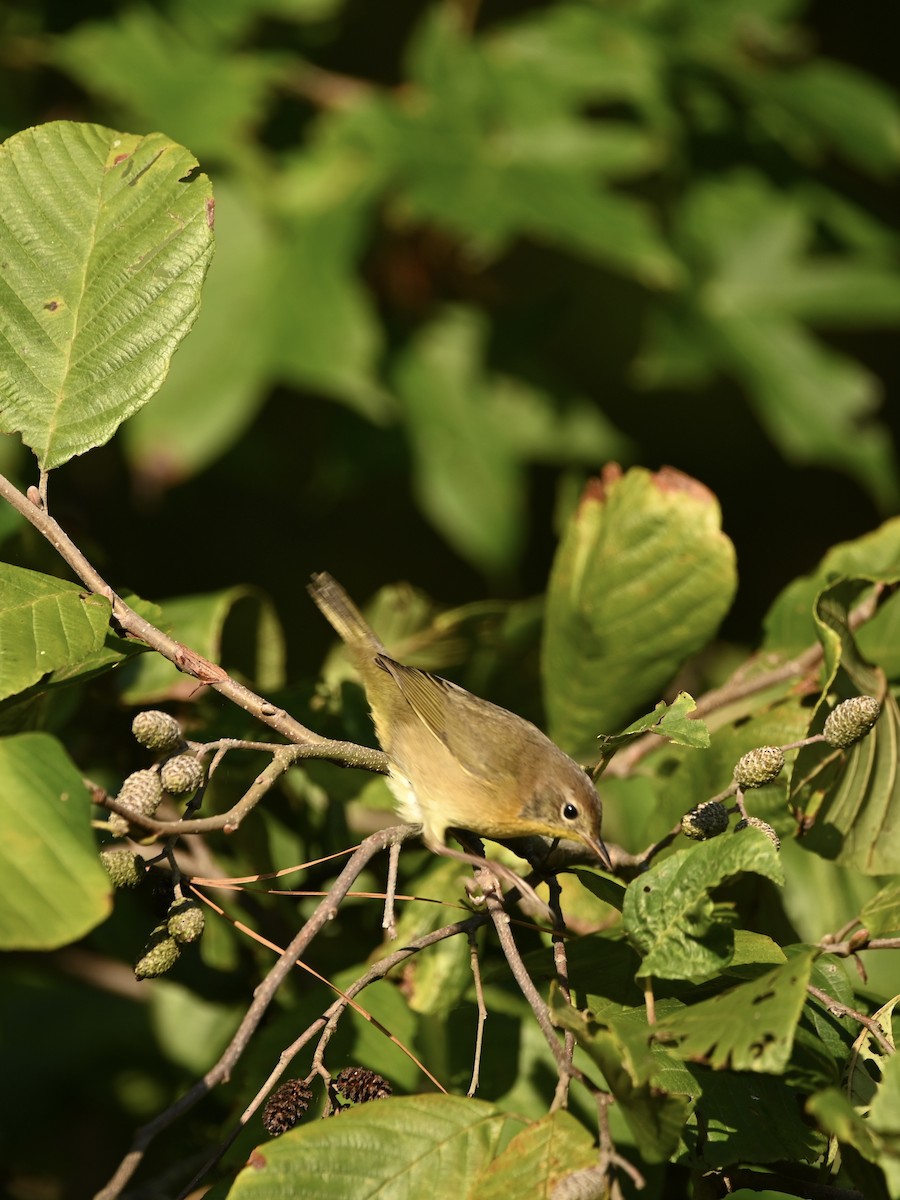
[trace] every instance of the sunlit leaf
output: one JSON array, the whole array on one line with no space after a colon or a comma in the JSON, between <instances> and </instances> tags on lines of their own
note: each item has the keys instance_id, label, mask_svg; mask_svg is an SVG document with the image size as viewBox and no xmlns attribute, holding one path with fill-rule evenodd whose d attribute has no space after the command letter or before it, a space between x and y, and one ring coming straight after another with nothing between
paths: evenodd
<instances>
[{"instance_id":1,"label":"sunlit leaf","mask_svg":"<svg viewBox=\"0 0 900 1200\"><path fill-rule=\"evenodd\" d=\"M6 564L0 565L0 699L18 694L53 672L71 671L99 652L109 631L110 603L105 597L90 594L77 584Z\"/></svg>"},{"instance_id":2,"label":"sunlit leaf","mask_svg":"<svg viewBox=\"0 0 900 1200\"><path fill-rule=\"evenodd\" d=\"M467 1193L483 1171L525 1123L488 1104L452 1096L426 1095L386 1099L359 1106L341 1114L339 1119L305 1124L256 1149L228 1194L230 1200L248 1200L301 1191L311 1200L340 1200L377 1191L384 1198L427 1194L433 1200L456 1200Z\"/></svg>"},{"instance_id":3,"label":"sunlit leaf","mask_svg":"<svg viewBox=\"0 0 900 1200\"><path fill-rule=\"evenodd\" d=\"M470 1193L482 1200L508 1200L510 1196L532 1197L536 1200L558 1200L554 1186L575 1171L596 1165L597 1155L592 1135L567 1112L557 1112L532 1124L513 1137L507 1148L488 1165Z\"/></svg>"},{"instance_id":4,"label":"sunlit leaf","mask_svg":"<svg viewBox=\"0 0 900 1200\"><path fill-rule=\"evenodd\" d=\"M596 737L615 730L637 706L656 699L680 665L712 637L730 604L736 585L733 545L721 530L718 504L710 492L690 478L670 469L655 474L636 468L623 475L609 468L602 479L589 484L557 550L549 585L542 659L545 700L552 737L572 754L595 757Z\"/></svg>"},{"instance_id":5,"label":"sunlit leaf","mask_svg":"<svg viewBox=\"0 0 900 1200\"><path fill-rule=\"evenodd\" d=\"M45 733L27 733L0 739L0 865L5 884L0 894L0 945L5 950L50 950L76 940L104 920L110 909L111 883L101 864L90 824L91 801L80 772L56 739Z\"/></svg>"},{"instance_id":6,"label":"sunlit leaf","mask_svg":"<svg viewBox=\"0 0 900 1200\"><path fill-rule=\"evenodd\" d=\"M679 1056L720 1070L755 1071L777 1074L784 1070L790 1058L796 1028L807 998L807 989L813 959L818 952L815 948L807 948L765 974L663 1018L656 1025L655 1035Z\"/></svg>"},{"instance_id":7,"label":"sunlit leaf","mask_svg":"<svg viewBox=\"0 0 900 1200\"><path fill-rule=\"evenodd\" d=\"M729 964L733 953L732 928L719 919L709 891L742 872L752 872L783 884L783 870L772 842L764 833L748 828L737 834L725 835L672 855L632 881L626 891L622 917L629 937L642 954L640 973L671 979L698 979L713 975Z\"/></svg>"},{"instance_id":8,"label":"sunlit leaf","mask_svg":"<svg viewBox=\"0 0 900 1200\"><path fill-rule=\"evenodd\" d=\"M197 164L183 147L160 134L134 136L94 125L56 122L13 136L0 149L0 250L5 264L0 280L0 428L19 433L47 469L108 441L120 423L144 405L164 381L172 355L197 315L201 287L212 251L212 196L206 176L191 177Z\"/></svg>"}]
</instances>

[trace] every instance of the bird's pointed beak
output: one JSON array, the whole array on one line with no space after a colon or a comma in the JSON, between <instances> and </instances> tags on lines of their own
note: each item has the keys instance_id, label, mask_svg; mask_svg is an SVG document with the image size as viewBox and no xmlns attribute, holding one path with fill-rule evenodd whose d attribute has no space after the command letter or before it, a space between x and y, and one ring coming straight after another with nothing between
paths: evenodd
<instances>
[{"instance_id":1,"label":"bird's pointed beak","mask_svg":"<svg viewBox=\"0 0 900 1200\"><path fill-rule=\"evenodd\" d=\"M586 838L585 842L600 861L604 869L613 874L612 863L609 854L605 845L601 839Z\"/></svg>"}]
</instances>

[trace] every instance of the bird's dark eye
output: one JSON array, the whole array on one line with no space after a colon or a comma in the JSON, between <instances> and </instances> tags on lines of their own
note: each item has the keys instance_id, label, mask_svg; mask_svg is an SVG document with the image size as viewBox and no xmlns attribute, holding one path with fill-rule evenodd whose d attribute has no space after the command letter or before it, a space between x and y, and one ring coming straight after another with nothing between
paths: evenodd
<instances>
[{"instance_id":1,"label":"bird's dark eye","mask_svg":"<svg viewBox=\"0 0 900 1200\"><path fill-rule=\"evenodd\" d=\"M564 805L561 811L561 814L564 819L568 821L574 821L579 816L579 811L576 805L570 802Z\"/></svg>"}]
</instances>

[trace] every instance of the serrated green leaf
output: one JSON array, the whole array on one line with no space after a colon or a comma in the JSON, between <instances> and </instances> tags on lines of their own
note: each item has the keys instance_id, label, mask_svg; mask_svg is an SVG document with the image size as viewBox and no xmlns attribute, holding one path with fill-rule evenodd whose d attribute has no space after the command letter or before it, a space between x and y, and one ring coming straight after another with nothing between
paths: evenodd
<instances>
[{"instance_id":1,"label":"serrated green leaf","mask_svg":"<svg viewBox=\"0 0 900 1200\"><path fill-rule=\"evenodd\" d=\"M872 937L880 937L900 931L900 882L895 881L883 888L865 904L860 913L860 921Z\"/></svg>"},{"instance_id":2,"label":"serrated green leaf","mask_svg":"<svg viewBox=\"0 0 900 1200\"><path fill-rule=\"evenodd\" d=\"M761 976L659 1020L654 1031L665 1046L684 1059L706 1064L717 1070L754 1071L775 1074L783 1072L790 1058L796 1028L804 1007L813 959L819 951L809 948Z\"/></svg>"},{"instance_id":3,"label":"serrated green leaf","mask_svg":"<svg viewBox=\"0 0 900 1200\"><path fill-rule=\"evenodd\" d=\"M690 719L689 714L696 710L696 703L688 693L682 691L670 705L661 700L652 712L636 720L618 735L602 735L597 739L601 758L608 759L618 749L645 733L650 732L666 738L675 744L704 749L710 746L709 730L703 721Z\"/></svg>"},{"instance_id":4,"label":"serrated green leaf","mask_svg":"<svg viewBox=\"0 0 900 1200\"><path fill-rule=\"evenodd\" d=\"M469 1193L474 1181L526 1123L486 1103L451 1096L427 1095L387 1099L355 1107L336 1119L303 1125L254 1150L249 1166L238 1177L229 1193L229 1200L270 1200L273 1195L303 1194L309 1200L343 1200L376 1195L384 1200L427 1195L433 1200L456 1200Z\"/></svg>"},{"instance_id":5,"label":"serrated green leaf","mask_svg":"<svg viewBox=\"0 0 900 1200\"><path fill-rule=\"evenodd\" d=\"M734 950L731 926L721 923L709 894L711 889L744 871L758 874L783 884L783 873L778 854L769 838L760 831L750 829L702 843L689 850L677 852L628 884L623 909L623 922L630 938L642 954L640 974L672 979L697 979L717 973L730 962Z\"/></svg>"},{"instance_id":6,"label":"serrated green leaf","mask_svg":"<svg viewBox=\"0 0 900 1200\"><path fill-rule=\"evenodd\" d=\"M90 825L91 800L80 773L55 738L43 733L26 733L0 740L0 869L5 883L0 893L0 947L5 950L50 950L76 940L104 920L111 908L111 884L101 864Z\"/></svg>"},{"instance_id":7,"label":"serrated green leaf","mask_svg":"<svg viewBox=\"0 0 900 1200\"><path fill-rule=\"evenodd\" d=\"M172 355L197 315L201 287L213 248L211 190L206 176L191 177L197 164L185 149L159 133L138 137L94 125L54 122L13 136L0 149L0 249L5 265L0 284L0 421L5 432L18 432L46 470L109 440L121 422L138 410L162 384Z\"/></svg>"},{"instance_id":8,"label":"serrated green leaf","mask_svg":"<svg viewBox=\"0 0 900 1200\"><path fill-rule=\"evenodd\" d=\"M269 598L257 589L237 586L220 592L183 597L166 601L161 607L161 627L210 661L219 663L226 627L240 631L240 636L234 638L234 650L241 653L241 659L232 665L244 676L266 691L282 686L284 674L284 640L280 623ZM197 680L179 672L173 664L159 655L147 655L123 667L120 677L122 697L127 704L143 704L193 694L197 687Z\"/></svg>"},{"instance_id":9,"label":"serrated green leaf","mask_svg":"<svg viewBox=\"0 0 900 1200\"><path fill-rule=\"evenodd\" d=\"M101 649L108 632L111 607L109 599L88 593L79 585L7 564L0 565L0 700L18 694L53 672L70 672L77 669Z\"/></svg>"},{"instance_id":10,"label":"serrated green leaf","mask_svg":"<svg viewBox=\"0 0 900 1200\"><path fill-rule=\"evenodd\" d=\"M592 1137L585 1128L568 1113L558 1112L530 1125L513 1137L507 1148L487 1166L469 1193L481 1200L508 1200L511 1196L526 1197L530 1200L553 1200L555 1185L575 1171L597 1165L597 1153Z\"/></svg>"},{"instance_id":11,"label":"serrated green leaf","mask_svg":"<svg viewBox=\"0 0 900 1200\"><path fill-rule=\"evenodd\" d=\"M620 725L637 705L654 700L684 660L708 641L729 608L736 584L733 544L721 531L718 505L711 493L688 477L673 471L651 472L635 468L620 476L612 472L589 484L556 552L549 585L542 659L545 701L552 738L573 755L595 757L595 736Z\"/></svg>"}]
</instances>

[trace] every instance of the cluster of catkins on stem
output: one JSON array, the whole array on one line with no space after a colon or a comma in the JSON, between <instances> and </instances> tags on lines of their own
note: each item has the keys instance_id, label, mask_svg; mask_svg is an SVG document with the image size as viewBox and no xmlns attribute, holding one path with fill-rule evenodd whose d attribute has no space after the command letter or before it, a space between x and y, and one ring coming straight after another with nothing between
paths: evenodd
<instances>
[{"instance_id":1,"label":"cluster of catkins on stem","mask_svg":"<svg viewBox=\"0 0 900 1200\"><path fill-rule=\"evenodd\" d=\"M747 828L757 828L767 835L776 847L780 849L780 840L771 825L759 818L745 814L741 797L744 791L765 786L776 779L785 765L784 749L777 746L761 746L750 750L741 757L733 770L733 785L728 794L735 793L738 798L738 808L742 815L735 827L735 833ZM805 745L821 740L838 749L848 748L866 736L876 723L881 711L879 702L871 696L860 695L838 704L827 717L822 733L806 740ZM683 816L681 824L682 833L695 840L707 840L721 834L728 828L731 812L718 797L702 803Z\"/></svg>"},{"instance_id":2,"label":"cluster of catkins on stem","mask_svg":"<svg viewBox=\"0 0 900 1200\"><path fill-rule=\"evenodd\" d=\"M282 1134L297 1124L306 1112L312 1099L312 1091L307 1080L294 1079L288 1081L271 1094L262 1113L262 1121L269 1134L274 1137ZM391 1085L380 1074L356 1065L341 1070L332 1082L333 1089L344 1097L350 1104L360 1104L392 1095ZM338 1104L330 1111L339 1112L346 1106Z\"/></svg>"},{"instance_id":3,"label":"cluster of catkins on stem","mask_svg":"<svg viewBox=\"0 0 900 1200\"><path fill-rule=\"evenodd\" d=\"M119 803L146 817L153 817L164 797L190 798L205 781L205 771L202 762L188 747L178 720L161 710L137 713L132 723L132 731L139 744L161 756L154 767L134 772L125 779L116 798ZM154 928L134 968L136 978L141 979L158 976L169 970L179 958L182 945L198 940L203 930L204 916L202 908L192 900L176 894L162 922ZM101 850L100 857L115 888L135 887L142 881L146 868L143 858L126 847L110 846ZM108 818L107 827L115 837L142 836L145 831L122 814L113 811Z\"/></svg>"}]
</instances>

